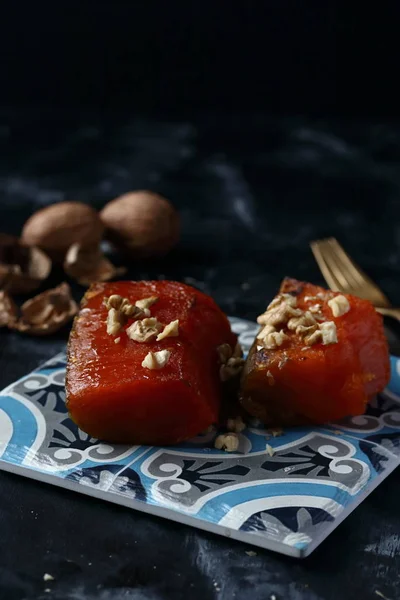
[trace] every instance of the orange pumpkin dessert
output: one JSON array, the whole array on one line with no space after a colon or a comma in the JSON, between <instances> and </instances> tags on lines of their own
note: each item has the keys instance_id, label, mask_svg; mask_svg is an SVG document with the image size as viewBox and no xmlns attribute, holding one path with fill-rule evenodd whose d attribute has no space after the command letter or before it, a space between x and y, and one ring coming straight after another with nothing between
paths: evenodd
<instances>
[{"instance_id":1,"label":"orange pumpkin dessert","mask_svg":"<svg viewBox=\"0 0 400 600\"><path fill-rule=\"evenodd\" d=\"M221 379L237 372L243 361L235 347L238 339L231 331L228 319L210 297L187 285L169 281L118 282L93 284L85 295L70 336L66 385L68 410L73 421L84 431L97 438L115 442L156 445L177 443L194 436L218 420L221 400ZM221 353L226 355L225 364L221 364Z\"/></svg>"},{"instance_id":2,"label":"orange pumpkin dessert","mask_svg":"<svg viewBox=\"0 0 400 600\"><path fill-rule=\"evenodd\" d=\"M370 302L353 296L332 292L311 284L285 278L277 296L258 320L262 328L249 353L242 375L240 402L250 414L271 425L288 426L311 423L320 424L363 413L369 400L384 389L389 380L390 370L388 347L383 328L383 321Z\"/></svg>"}]
</instances>

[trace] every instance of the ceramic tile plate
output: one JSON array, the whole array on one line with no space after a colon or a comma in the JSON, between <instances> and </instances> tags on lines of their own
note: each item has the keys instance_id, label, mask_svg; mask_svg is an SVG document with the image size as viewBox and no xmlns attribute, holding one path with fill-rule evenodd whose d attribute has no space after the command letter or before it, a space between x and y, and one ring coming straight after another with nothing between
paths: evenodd
<instances>
[{"instance_id":1,"label":"ceramic tile plate","mask_svg":"<svg viewBox=\"0 0 400 600\"><path fill-rule=\"evenodd\" d=\"M303 557L311 553L331 532L400 462L400 359L392 358L392 378L387 390L372 402L365 415L324 427L287 429L281 437L271 437L266 430L256 425L248 427L241 435L238 453L228 454L212 448L217 431L201 435L178 447L160 447L113 445L99 441L80 431L68 417L65 405L65 355L58 355L41 367L11 385L0 394L0 468L12 472L83 493L292 556ZM257 329L257 324L233 318L231 322L245 350L249 348Z\"/></svg>"}]
</instances>

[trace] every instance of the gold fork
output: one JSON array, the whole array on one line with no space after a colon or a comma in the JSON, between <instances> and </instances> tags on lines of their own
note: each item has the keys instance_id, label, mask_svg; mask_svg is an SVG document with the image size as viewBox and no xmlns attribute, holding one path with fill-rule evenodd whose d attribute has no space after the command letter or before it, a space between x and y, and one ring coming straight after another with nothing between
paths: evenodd
<instances>
[{"instance_id":1,"label":"gold fork","mask_svg":"<svg viewBox=\"0 0 400 600\"><path fill-rule=\"evenodd\" d=\"M375 306L377 311L384 315L392 317L400 321L400 309L393 307L388 299L385 295L379 288L362 270L349 256L335 238L331 237L326 239L316 240L310 243L311 249L322 273L327 283L332 290L350 294L369 300Z\"/></svg>"}]
</instances>

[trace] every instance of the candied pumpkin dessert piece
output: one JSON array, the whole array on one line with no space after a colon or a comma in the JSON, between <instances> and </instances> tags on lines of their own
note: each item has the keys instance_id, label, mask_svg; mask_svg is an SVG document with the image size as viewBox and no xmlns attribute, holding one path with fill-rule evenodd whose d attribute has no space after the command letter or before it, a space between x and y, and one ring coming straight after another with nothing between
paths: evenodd
<instances>
[{"instance_id":1,"label":"candied pumpkin dessert piece","mask_svg":"<svg viewBox=\"0 0 400 600\"><path fill-rule=\"evenodd\" d=\"M312 423L320 424L364 413L369 400L384 389L389 380L390 372L388 345L384 334L382 318L370 302L354 296L332 292L311 284L285 278L278 294L258 320L262 327L250 351L242 374L240 402L249 413L269 425L290 426Z\"/></svg>"},{"instance_id":2,"label":"candied pumpkin dessert piece","mask_svg":"<svg viewBox=\"0 0 400 600\"><path fill-rule=\"evenodd\" d=\"M218 421L221 401L221 387L227 371L236 369L244 363L236 351L237 337L232 333L228 319L210 297L187 285L169 281L110 282L93 284L83 298L81 309L75 320L69 342L66 386L68 410L73 421L84 431L97 438L113 442L160 445L177 443L190 438ZM223 361L221 358L221 348L230 350Z\"/></svg>"}]
</instances>

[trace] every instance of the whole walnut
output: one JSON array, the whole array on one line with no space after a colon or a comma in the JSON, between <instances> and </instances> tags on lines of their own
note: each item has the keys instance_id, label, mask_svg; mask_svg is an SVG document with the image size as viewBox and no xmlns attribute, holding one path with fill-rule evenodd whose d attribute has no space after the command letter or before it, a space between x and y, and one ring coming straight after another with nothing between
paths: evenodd
<instances>
[{"instance_id":1,"label":"whole walnut","mask_svg":"<svg viewBox=\"0 0 400 600\"><path fill-rule=\"evenodd\" d=\"M71 246L76 243L89 246L98 244L102 238L104 227L96 210L88 205L78 202L69 201L51 205L40 210L33 214L24 225L21 238L24 243L37 246L46 252L55 261L62 262L66 253Z\"/></svg>"},{"instance_id":2,"label":"whole walnut","mask_svg":"<svg viewBox=\"0 0 400 600\"><path fill-rule=\"evenodd\" d=\"M164 255L178 243L180 232L180 225L179 216L176 210L169 201L157 194L149 191L135 191L123 195L109 202L100 213L101 218L106 228L106 236L116 247L134 257L145 258Z\"/></svg>"}]
</instances>

